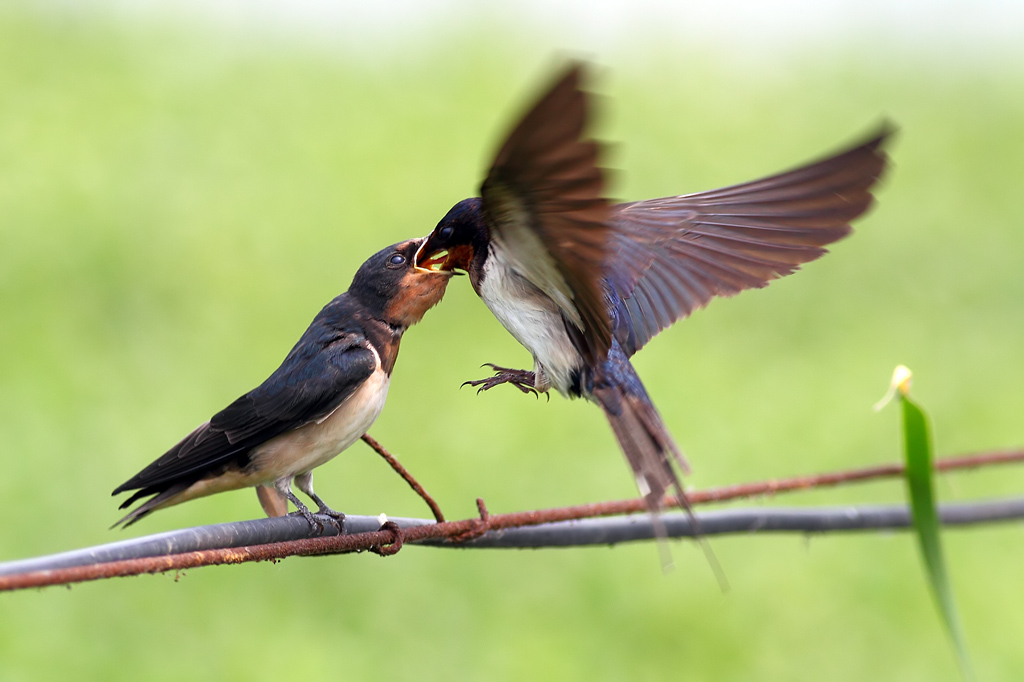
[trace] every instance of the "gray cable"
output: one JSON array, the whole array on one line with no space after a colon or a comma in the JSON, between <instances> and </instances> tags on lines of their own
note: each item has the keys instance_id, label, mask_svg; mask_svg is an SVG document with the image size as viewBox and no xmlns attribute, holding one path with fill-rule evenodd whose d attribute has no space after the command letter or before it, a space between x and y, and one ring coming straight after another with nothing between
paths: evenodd
<instances>
[{"instance_id":1,"label":"gray cable","mask_svg":"<svg viewBox=\"0 0 1024 682\"><path fill-rule=\"evenodd\" d=\"M301 539L314 536L302 517L288 516L188 528L35 558L0 563L0 576L211 549L238 547ZM774 532L822 533L908 528L911 524L909 509L901 505L873 505L869 506L774 508L753 507L705 512L696 515L701 536ZM651 539L656 535L649 515L636 515L586 519L491 531L476 539L459 544L433 539L419 543L431 546L473 548L530 548L604 545ZM939 514L944 525L964 525L1024 519L1024 497L1003 500L939 505ZM684 512L663 513L661 520L669 537L694 537L692 521ZM380 523L376 516L347 516L345 524L346 534L354 534L378 530ZM403 527L433 524L431 519L389 518ZM337 535L337 530L326 517L320 517L324 522L324 535Z\"/></svg>"}]
</instances>

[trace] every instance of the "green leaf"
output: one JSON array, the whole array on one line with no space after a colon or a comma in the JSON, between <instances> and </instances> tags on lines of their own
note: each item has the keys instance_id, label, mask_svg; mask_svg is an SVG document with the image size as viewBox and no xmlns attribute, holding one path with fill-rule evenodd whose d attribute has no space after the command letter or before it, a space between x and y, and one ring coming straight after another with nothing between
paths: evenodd
<instances>
[{"instance_id":1,"label":"green leaf","mask_svg":"<svg viewBox=\"0 0 1024 682\"><path fill-rule=\"evenodd\" d=\"M958 616L943 556L940 533L940 525L934 499L933 483L932 446L927 415L907 396L905 387L900 392L902 408L907 483L914 525L931 587L944 621L954 645L961 670L965 679L972 681L974 677L962 628Z\"/></svg>"}]
</instances>

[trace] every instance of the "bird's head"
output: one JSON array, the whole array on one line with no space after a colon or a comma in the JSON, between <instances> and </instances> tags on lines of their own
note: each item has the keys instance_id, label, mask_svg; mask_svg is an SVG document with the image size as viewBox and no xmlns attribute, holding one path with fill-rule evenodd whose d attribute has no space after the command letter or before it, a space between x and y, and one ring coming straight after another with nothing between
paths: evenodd
<instances>
[{"instance_id":1,"label":"bird's head","mask_svg":"<svg viewBox=\"0 0 1024 682\"><path fill-rule=\"evenodd\" d=\"M481 202L479 198L471 198L459 202L449 211L426 238L416 255L416 267L431 270L437 269L446 270L460 269L469 272L475 258L485 256L489 233L481 213Z\"/></svg>"},{"instance_id":2,"label":"bird's head","mask_svg":"<svg viewBox=\"0 0 1024 682\"><path fill-rule=\"evenodd\" d=\"M365 305L374 316L395 326L406 328L420 321L426 311L442 300L449 278L454 274L450 268L431 269L414 266L416 254L423 244L424 237L392 245L378 252L361 265L354 277L349 293Z\"/></svg>"}]
</instances>

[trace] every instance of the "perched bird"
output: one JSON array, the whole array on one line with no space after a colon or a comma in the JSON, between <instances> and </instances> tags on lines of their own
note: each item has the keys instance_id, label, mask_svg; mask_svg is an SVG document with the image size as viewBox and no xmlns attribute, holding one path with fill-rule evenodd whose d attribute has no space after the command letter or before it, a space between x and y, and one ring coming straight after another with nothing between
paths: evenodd
<instances>
[{"instance_id":1,"label":"perched bird","mask_svg":"<svg viewBox=\"0 0 1024 682\"><path fill-rule=\"evenodd\" d=\"M424 240L418 239L395 244L375 254L357 270L349 290L332 300L318 314L279 367L260 386L237 399L112 493L138 490L119 507L123 509L146 496L152 496L116 523L128 526L156 510L210 494L256 485L262 507L271 517L284 514L289 499L314 529L322 527L291 490L291 480L318 505L318 512L342 521L344 515L329 508L314 492L311 472L357 441L382 412L403 333L441 300L452 272L444 268L431 270L414 267L414 255Z\"/></svg>"},{"instance_id":2,"label":"perched bird","mask_svg":"<svg viewBox=\"0 0 1024 682\"><path fill-rule=\"evenodd\" d=\"M686 502L673 462L685 472L688 467L629 359L657 333L705 304L714 296L731 296L745 289L761 287L827 252L823 247L850 233L850 222L864 213L872 203L871 189L888 163L882 147L890 133L886 126L866 141L840 153L781 174L719 190L613 205L605 198L598 143L582 139L589 103L580 86L582 65L573 64L518 122L498 151L477 197L460 201L440 220L415 257L422 267L456 267L467 271L474 290L506 329L534 356L533 372L494 366L495 376L467 383L484 390L509 382L525 392L555 390L569 398L581 396L601 406L634 473L637 485L650 510L657 511L670 487Z\"/></svg>"}]
</instances>

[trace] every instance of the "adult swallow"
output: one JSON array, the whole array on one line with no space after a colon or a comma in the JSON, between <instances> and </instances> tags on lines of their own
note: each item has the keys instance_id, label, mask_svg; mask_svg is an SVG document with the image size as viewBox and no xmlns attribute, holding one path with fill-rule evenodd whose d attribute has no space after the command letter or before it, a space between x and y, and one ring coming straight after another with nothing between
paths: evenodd
<instances>
[{"instance_id":1,"label":"adult swallow","mask_svg":"<svg viewBox=\"0 0 1024 682\"><path fill-rule=\"evenodd\" d=\"M261 505L270 517L284 514L288 499L314 528L322 528L292 491L292 481L318 505L318 512L342 521L345 515L331 509L313 492L312 471L345 450L368 430L383 409L403 333L441 300L452 272L414 267L414 256L423 238L395 244L375 254L359 268L349 289L324 306L279 367L265 381L202 424L154 462L112 492L137 491L120 506L122 510L146 496L150 497L114 525L128 526L156 510L210 494L256 485Z\"/></svg>"},{"instance_id":2,"label":"adult swallow","mask_svg":"<svg viewBox=\"0 0 1024 682\"><path fill-rule=\"evenodd\" d=\"M554 389L567 398L583 397L600 405L632 469L639 490L652 512L660 508L665 492L671 488L686 502L673 462L685 472L689 469L629 359L658 332L707 304L712 297L733 295L745 289L762 287L826 253L825 246L849 234L851 221L862 215L873 202L871 191L888 162L882 146L891 132L886 126L866 141L820 161L759 180L712 191L613 205L606 199L597 143L583 139L589 100L580 87L582 65L572 65L518 122L498 151L477 197L458 202L437 225L416 255L418 263L465 269L475 291L507 330L534 355L533 372L496 367L494 377L468 383L486 390L507 381L525 392Z\"/></svg>"}]
</instances>

